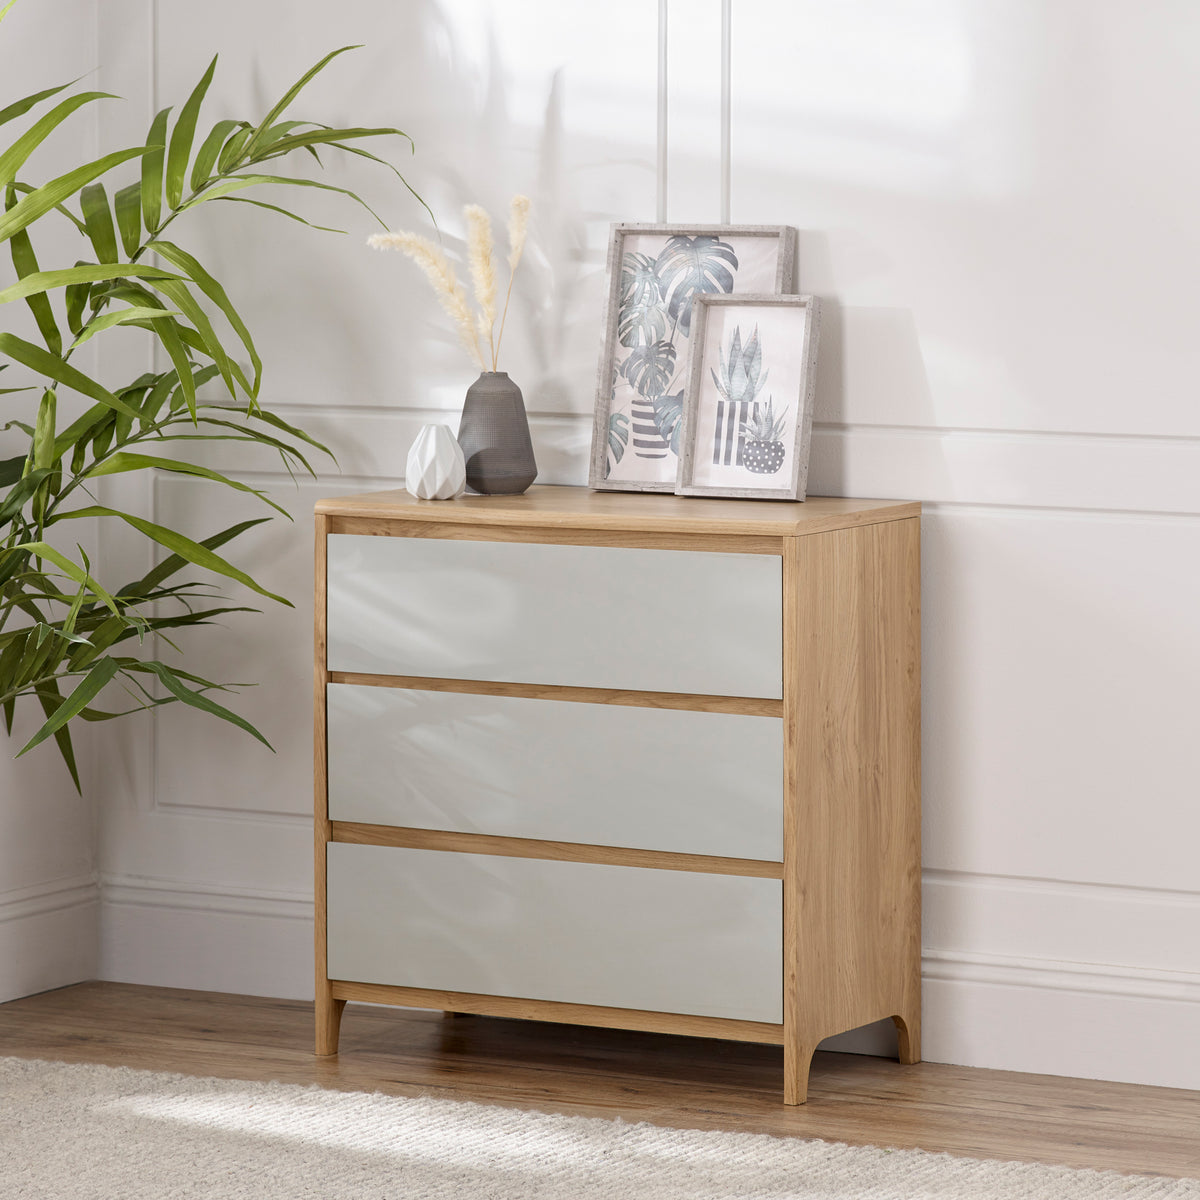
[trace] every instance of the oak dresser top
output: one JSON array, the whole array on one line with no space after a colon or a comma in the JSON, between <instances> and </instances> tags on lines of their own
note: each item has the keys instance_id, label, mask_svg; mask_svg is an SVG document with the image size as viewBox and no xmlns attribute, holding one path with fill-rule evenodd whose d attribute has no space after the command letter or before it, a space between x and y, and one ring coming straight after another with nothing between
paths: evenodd
<instances>
[{"instance_id":1,"label":"oak dresser top","mask_svg":"<svg viewBox=\"0 0 1200 1200\"><path fill-rule=\"evenodd\" d=\"M584 487L535 485L522 495L467 495L448 501L418 500L402 489L384 490L317 500L315 513L327 516L464 525L515 526L529 528L793 537L920 516L920 502L813 496L803 502L692 498L663 494L592 491Z\"/></svg>"}]
</instances>

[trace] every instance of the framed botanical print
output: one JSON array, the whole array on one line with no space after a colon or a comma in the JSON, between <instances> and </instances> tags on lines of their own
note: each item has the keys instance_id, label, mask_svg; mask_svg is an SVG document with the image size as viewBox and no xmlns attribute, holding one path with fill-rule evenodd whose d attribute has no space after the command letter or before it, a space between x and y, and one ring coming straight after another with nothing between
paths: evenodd
<instances>
[{"instance_id":1,"label":"framed botanical print","mask_svg":"<svg viewBox=\"0 0 1200 1200\"><path fill-rule=\"evenodd\" d=\"M614 224L608 258L608 293L604 338L599 365L589 482L593 490L676 491L684 391L695 299L702 296L788 292L793 284L796 230L785 226L700 226L641 224Z\"/></svg>"},{"instance_id":2,"label":"framed botanical print","mask_svg":"<svg viewBox=\"0 0 1200 1200\"><path fill-rule=\"evenodd\" d=\"M806 494L819 323L819 302L812 296L782 296L763 293L738 296L697 296L693 307L691 356L683 408L678 495L758 499L803 500Z\"/></svg>"}]
</instances>

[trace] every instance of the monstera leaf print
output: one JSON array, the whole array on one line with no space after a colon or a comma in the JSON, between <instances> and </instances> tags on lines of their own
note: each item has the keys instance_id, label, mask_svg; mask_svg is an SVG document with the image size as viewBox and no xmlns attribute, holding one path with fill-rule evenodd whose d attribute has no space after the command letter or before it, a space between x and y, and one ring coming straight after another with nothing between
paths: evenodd
<instances>
[{"instance_id":1,"label":"monstera leaf print","mask_svg":"<svg viewBox=\"0 0 1200 1200\"><path fill-rule=\"evenodd\" d=\"M642 253L628 252L623 255L620 282L618 336L621 345L631 347L651 345L665 337L667 324L661 283L656 272L656 260Z\"/></svg>"},{"instance_id":2,"label":"monstera leaf print","mask_svg":"<svg viewBox=\"0 0 1200 1200\"><path fill-rule=\"evenodd\" d=\"M670 341L660 340L650 345L633 347L620 369L628 381L642 397L653 399L662 395L670 382L674 371L677 355L676 349Z\"/></svg>"},{"instance_id":3,"label":"monstera leaf print","mask_svg":"<svg viewBox=\"0 0 1200 1200\"><path fill-rule=\"evenodd\" d=\"M733 290L734 274L740 265L732 245L711 235L684 236L677 235L670 238L656 259L655 271L667 303L667 311L670 318L685 336L689 336L692 305L695 295L703 293L729 293Z\"/></svg>"},{"instance_id":4,"label":"monstera leaf print","mask_svg":"<svg viewBox=\"0 0 1200 1200\"><path fill-rule=\"evenodd\" d=\"M683 390L670 395L657 397L653 400L654 419L659 432L675 454L679 453L678 445L682 422Z\"/></svg>"},{"instance_id":5,"label":"monstera leaf print","mask_svg":"<svg viewBox=\"0 0 1200 1200\"><path fill-rule=\"evenodd\" d=\"M608 445L613 461L619 463L623 456L628 443L630 431L630 419L628 415L623 413L614 413L609 416L608 429Z\"/></svg>"}]
</instances>

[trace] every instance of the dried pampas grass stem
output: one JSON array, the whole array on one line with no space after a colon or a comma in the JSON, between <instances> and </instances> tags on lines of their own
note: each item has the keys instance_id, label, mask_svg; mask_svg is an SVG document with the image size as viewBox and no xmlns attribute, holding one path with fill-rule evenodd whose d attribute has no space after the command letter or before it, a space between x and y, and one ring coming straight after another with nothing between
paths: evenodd
<instances>
[{"instance_id":1,"label":"dried pampas grass stem","mask_svg":"<svg viewBox=\"0 0 1200 1200\"><path fill-rule=\"evenodd\" d=\"M452 266L441 249L428 239L412 233L387 233L372 235L367 242L376 249L397 249L412 259L428 278L441 305L454 322L462 343L483 370L485 365L465 293Z\"/></svg>"},{"instance_id":2,"label":"dried pampas grass stem","mask_svg":"<svg viewBox=\"0 0 1200 1200\"><path fill-rule=\"evenodd\" d=\"M464 210L468 233L468 260L479 314L477 321L480 337L486 340L491 353L492 371L496 370L497 348L493 335L496 313L496 276L493 261L493 244L490 217L480 205L469 205Z\"/></svg>"},{"instance_id":3,"label":"dried pampas grass stem","mask_svg":"<svg viewBox=\"0 0 1200 1200\"><path fill-rule=\"evenodd\" d=\"M467 227L467 257L478 313L473 315L464 290L457 277L454 268L440 247L425 237L407 232L375 234L367 239L372 248L398 250L412 259L428 278L440 303L453 321L462 343L483 371L487 369L483 346L489 350L492 372L496 371L512 288L512 278L523 252L531 204L527 197L518 194L512 200L508 226L510 275L499 332L495 332L497 288L491 221L486 211L479 205L469 205L464 210Z\"/></svg>"},{"instance_id":4,"label":"dried pampas grass stem","mask_svg":"<svg viewBox=\"0 0 1200 1200\"><path fill-rule=\"evenodd\" d=\"M521 258L525 245L531 201L528 197L519 194L514 196L511 203L508 227L510 249L508 262L510 270L510 275L497 343L497 351L502 340L516 268Z\"/></svg>"}]
</instances>

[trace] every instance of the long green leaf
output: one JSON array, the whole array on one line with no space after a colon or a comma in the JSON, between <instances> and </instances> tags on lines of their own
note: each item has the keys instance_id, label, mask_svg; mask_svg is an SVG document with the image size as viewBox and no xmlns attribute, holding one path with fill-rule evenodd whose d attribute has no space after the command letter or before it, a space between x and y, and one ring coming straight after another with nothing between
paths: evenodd
<instances>
[{"instance_id":1,"label":"long green leaf","mask_svg":"<svg viewBox=\"0 0 1200 1200\"><path fill-rule=\"evenodd\" d=\"M113 326L149 322L168 316L180 315L173 310L166 310L160 307L129 307L121 309L109 311L92 318L72 344L72 350L84 344L97 334Z\"/></svg>"},{"instance_id":2,"label":"long green leaf","mask_svg":"<svg viewBox=\"0 0 1200 1200\"><path fill-rule=\"evenodd\" d=\"M90 296L92 284L88 283L82 283L67 286L65 290L65 304L68 327L73 334L77 335L82 331L84 323L84 313Z\"/></svg>"},{"instance_id":3,"label":"long green leaf","mask_svg":"<svg viewBox=\"0 0 1200 1200\"><path fill-rule=\"evenodd\" d=\"M31 463L34 470L47 470L48 476L33 497L32 511L33 519L40 526L45 514L49 492L54 486L55 460L53 456L56 428L57 398L54 390L49 388L44 391L38 410L31 450Z\"/></svg>"},{"instance_id":4,"label":"long green leaf","mask_svg":"<svg viewBox=\"0 0 1200 1200\"><path fill-rule=\"evenodd\" d=\"M53 731L56 743L77 791L81 793L82 789L69 727L65 723ZM57 680L52 679L38 687L37 694L46 718L53 719L64 703Z\"/></svg>"},{"instance_id":5,"label":"long green leaf","mask_svg":"<svg viewBox=\"0 0 1200 1200\"><path fill-rule=\"evenodd\" d=\"M19 757L51 736L69 720L84 709L109 682L119 669L117 661L106 657L97 661L86 676L73 690L70 696L55 710L53 715L18 753Z\"/></svg>"},{"instance_id":6,"label":"long green leaf","mask_svg":"<svg viewBox=\"0 0 1200 1200\"><path fill-rule=\"evenodd\" d=\"M57 94L76 83L78 79L65 84L61 85L27 96L0 110L0 125L8 122L21 116L42 101ZM10 0L9 8L16 0Z\"/></svg>"},{"instance_id":7,"label":"long green leaf","mask_svg":"<svg viewBox=\"0 0 1200 1200\"><path fill-rule=\"evenodd\" d=\"M62 351L62 339L48 298L43 294L32 294L27 297L27 302L48 350L53 354L60 355ZM38 274L39 265L27 230L21 230L10 239L10 248L13 265L19 280ZM11 208L16 202L16 192L10 186L6 195L6 207Z\"/></svg>"},{"instance_id":8,"label":"long green leaf","mask_svg":"<svg viewBox=\"0 0 1200 1200\"><path fill-rule=\"evenodd\" d=\"M344 46L328 54L299 78L268 113L256 129L246 148L246 154L252 154L263 136L309 82L335 58L350 50L361 48L361 46Z\"/></svg>"},{"instance_id":9,"label":"long green leaf","mask_svg":"<svg viewBox=\"0 0 1200 1200\"><path fill-rule=\"evenodd\" d=\"M141 242L141 182L122 187L116 194L114 204L117 224L120 231L123 248L127 256L132 257L139 250Z\"/></svg>"},{"instance_id":10,"label":"long green leaf","mask_svg":"<svg viewBox=\"0 0 1200 1200\"><path fill-rule=\"evenodd\" d=\"M0 333L0 354L5 354L20 363L55 381L92 398L117 411L136 416L123 401L59 357L8 333Z\"/></svg>"},{"instance_id":11,"label":"long green leaf","mask_svg":"<svg viewBox=\"0 0 1200 1200\"><path fill-rule=\"evenodd\" d=\"M101 421L109 419L110 411L105 405L97 404L91 407L56 438L54 456L55 462L79 443L90 438Z\"/></svg>"},{"instance_id":12,"label":"long green leaf","mask_svg":"<svg viewBox=\"0 0 1200 1200\"><path fill-rule=\"evenodd\" d=\"M116 233L107 195L102 183L97 182L86 186L81 190L80 201L87 233L100 263L110 264L118 262L118 254Z\"/></svg>"},{"instance_id":13,"label":"long green leaf","mask_svg":"<svg viewBox=\"0 0 1200 1200\"><path fill-rule=\"evenodd\" d=\"M80 233L86 236L86 229L83 221L62 203L54 205L56 211L68 219L77 229ZM23 196L32 193L37 189L33 186L16 180L10 186Z\"/></svg>"},{"instance_id":14,"label":"long green leaf","mask_svg":"<svg viewBox=\"0 0 1200 1200\"><path fill-rule=\"evenodd\" d=\"M52 520L107 516L121 519L173 553L181 556L195 565L235 580L254 591L289 607L294 607L285 598L266 590L246 574L207 548L182 534L137 516L101 506L89 507L58 514Z\"/></svg>"},{"instance_id":15,"label":"long green leaf","mask_svg":"<svg viewBox=\"0 0 1200 1200\"><path fill-rule=\"evenodd\" d=\"M146 264L121 263L107 264L81 263L72 267L34 273L22 278L18 283L0 291L0 304L12 302L40 292L46 292L74 284L113 281L133 278L153 280L164 279L183 279L177 273Z\"/></svg>"},{"instance_id":16,"label":"long green leaf","mask_svg":"<svg viewBox=\"0 0 1200 1200\"><path fill-rule=\"evenodd\" d=\"M251 416L255 419L260 420L321 451L335 461L337 461L331 450L296 426L292 425L276 414L265 410L256 410Z\"/></svg>"},{"instance_id":17,"label":"long green leaf","mask_svg":"<svg viewBox=\"0 0 1200 1200\"><path fill-rule=\"evenodd\" d=\"M56 421L56 392L52 389L46 389L39 407L31 449L31 461L34 469L49 469L55 460L53 454L55 443Z\"/></svg>"},{"instance_id":18,"label":"long green leaf","mask_svg":"<svg viewBox=\"0 0 1200 1200\"><path fill-rule=\"evenodd\" d=\"M202 144L195 158L190 180L190 184L193 191L199 190L208 180L216 163L222 147L235 129L242 128L249 128L248 123L236 120L223 120L216 123Z\"/></svg>"},{"instance_id":19,"label":"long green leaf","mask_svg":"<svg viewBox=\"0 0 1200 1200\"><path fill-rule=\"evenodd\" d=\"M152 233L159 227L161 216L166 133L168 119L171 107L159 111L154 118L147 139L147 151L142 159L141 186L142 213L146 230Z\"/></svg>"},{"instance_id":20,"label":"long green leaf","mask_svg":"<svg viewBox=\"0 0 1200 1200\"><path fill-rule=\"evenodd\" d=\"M291 131L302 126L310 126L316 129L326 129L331 127L315 122L302 120L289 120L275 123L268 129L264 131L257 143L257 150L260 155L264 149L291 133Z\"/></svg>"},{"instance_id":21,"label":"long green leaf","mask_svg":"<svg viewBox=\"0 0 1200 1200\"><path fill-rule=\"evenodd\" d=\"M232 488L255 496L290 520L291 516L285 509L271 500L262 492L239 481L233 480L207 467L178 460L129 452L117 452L87 472L87 477L115 474L138 470L153 469L205 478Z\"/></svg>"},{"instance_id":22,"label":"long green leaf","mask_svg":"<svg viewBox=\"0 0 1200 1200\"><path fill-rule=\"evenodd\" d=\"M13 181L17 172L29 156L59 124L79 108L101 98L114 98L111 94L102 92L83 92L64 100L39 120L0 155L0 187L6 186Z\"/></svg>"},{"instance_id":23,"label":"long green leaf","mask_svg":"<svg viewBox=\"0 0 1200 1200\"><path fill-rule=\"evenodd\" d=\"M200 107L213 77L218 57L214 56L205 73L180 111L170 141L166 164L166 200L171 211L178 207L182 199L185 178Z\"/></svg>"},{"instance_id":24,"label":"long green leaf","mask_svg":"<svg viewBox=\"0 0 1200 1200\"><path fill-rule=\"evenodd\" d=\"M136 418L137 413L115 395L59 357L48 352L9 333L0 333L0 351L30 369L115 410Z\"/></svg>"},{"instance_id":25,"label":"long green leaf","mask_svg":"<svg viewBox=\"0 0 1200 1200\"><path fill-rule=\"evenodd\" d=\"M22 455L5 460L0 460L0 486L9 486L17 482L21 477L27 456Z\"/></svg>"},{"instance_id":26,"label":"long green leaf","mask_svg":"<svg viewBox=\"0 0 1200 1200\"><path fill-rule=\"evenodd\" d=\"M32 470L17 482L5 496L0 504L0 525L10 521L15 514L19 513L42 483L51 473L48 468ZM26 459L14 460L24 466Z\"/></svg>"},{"instance_id":27,"label":"long green leaf","mask_svg":"<svg viewBox=\"0 0 1200 1200\"><path fill-rule=\"evenodd\" d=\"M196 419L196 386L193 375L193 364L185 347L179 324L172 318L158 323L156 329L159 339L171 360L178 377L182 392L193 421Z\"/></svg>"},{"instance_id":28,"label":"long green leaf","mask_svg":"<svg viewBox=\"0 0 1200 1200\"><path fill-rule=\"evenodd\" d=\"M249 394L249 386L240 370L235 368L206 314L184 283L176 280L158 280L155 286L166 295L192 323L202 339L205 351L218 367L231 397L237 399L237 382L242 382Z\"/></svg>"},{"instance_id":29,"label":"long green leaf","mask_svg":"<svg viewBox=\"0 0 1200 1200\"><path fill-rule=\"evenodd\" d=\"M177 370L171 370L155 377L151 387L141 407L141 422L144 427L152 424L159 410L172 389L178 382L178 374Z\"/></svg>"},{"instance_id":30,"label":"long green leaf","mask_svg":"<svg viewBox=\"0 0 1200 1200\"><path fill-rule=\"evenodd\" d=\"M248 187L272 184L291 186L310 187L341 194L348 196L364 208L383 226L382 219L354 191L318 181L300 178L258 174L232 176L218 183L181 207L180 211L184 211L206 201L221 198Z\"/></svg>"},{"instance_id":31,"label":"long green leaf","mask_svg":"<svg viewBox=\"0 0 1200 1200\"><path fill-rule=\"evenodd\" d=\"M249 722L199 692L187 688L177 673L164 664L156 662L148 662L144 665L149 668L175 697L184 703L227 721L241 728L252 735L269 749L273 749L265 737Z\"/></svg>"},{"instance_id":32,"label":"long green leaf","mask_svg":"<svg viewBox=\"0 0 1200 1200\"><path fill-rule=\"evenodd\" d=\"M262 363L249 330L233 305L221 284L205 270L193 256L169 241L155 240L155 251L178 269L190 277L207 297L218 306L241 340L249 356L254 369L254 382L250 393L253 398L257 396L261 380Z\"/></svg>"},{"instance_id":33,"label":"long green leaf","mask_svg":"<svg viewBox=\"0 0 1200 1200\"><path fill-rule=\"evenodd\" d=\"M50 545L40 540L0 549L0 564L6 559L18 559L22 556L32 555L49 560L77 583L85 586L115 615L119 615L119 610L113 597L85 571Z\"/></svg>"},{"instance_id":34,"label":"long green leaf","mask_svg":"<svg viewBox=\"0 0 1200 1200\"><path fill-rule=\"evenodd\" d=\"M138 147L112 153L65 174L29 192L10 210L0 217L0 241L6 240L77 192L80 188L122 163L148 153L149 147Z\"/></svg>"},{"instance_id":35,"label":"long green leaf","mask_svg":"<svg viewBox=\"0 0 1200 1200\"><path fill-rule=\"evenodd\" d=\"M244 156L243 151L246 143L252 135L252 130L248 125L242 124L229 138L221 149L217 162L218 172L223 174L233 169L241 160Z\"/></svg>"},{"instance_id":36,"label":"long green leaf","mask_svg":"<svg viewBox=\"0 0 1200 1200\"><path fill-rule=\"evenodd\" d=\"M125 617L108 615L90 633L87 643L72 651L67 663L68 670L72 672L78 671L85 667L114 643L138 632L141 622L136 626Z\"/></svg>"},{"instance_id":37,"label":"long green leaf","mask_svg":"<svg viewBox=\"0 0 1200 1200\"><path fill-rule=\"evenodd\" d=\"M166 579L187 565L189 560L178 554L173 554L166 557L139 580L130 583L121 588L118 595L124 598L144 596L156 588ZM260 517L235 524L203 540L200 544L207 549L214 550L252 528L270 521L271 517Z\"/></svg>"},{"instance_id":38,"label":"long green leaf","mask_svg":"<svg viewBox=\"0 0 1200 1200\"><path fill-rule=\"evenodd\" d=\"M230 428L236 431L236 435L221 435L209 433L185 434L158 433L158 440L166 441L179 440L200 440L204 441L229 440L248 442L257 446L274 448L291 471L291 458L297 461L311 476L316 477L316 473L302 453L294 447L261 431L229 421L223 421L204 415L205 411L220 410L222 406L204 406L198 418L197 425L211 425Z\"/></svg>"},{"instance_id":39,"label":"long green leaf","mask_svg":"<svg viewBox=\"0 0 1200 1200\"><path fill-rule=\"evenodd\" d=\"M341 234L347 234L346 230L330 227L326 227L315 224L284 208L251 198L236 196L221 196L214 199L223 202L227 202L248 204L279 213L291 219L316 230Z\"/></svg>"},{"instance_id":40,"label":"long green leaf","mask_svg":"<svg viewBox=\"0 0 1200 1200\"><path fill-rule=\"evenodd\" d=\"M265 144L260 143L260 148L270 153L252 156L249 161L256 162L288 153L295 149L307 146L324 145L339 148L341 141L390 135L397 135L412 144L411 136L394 127L381 127L375 128L354 127L344 128L319 129L299 134L287 135Z\"/></svg>"}]
</instances>

